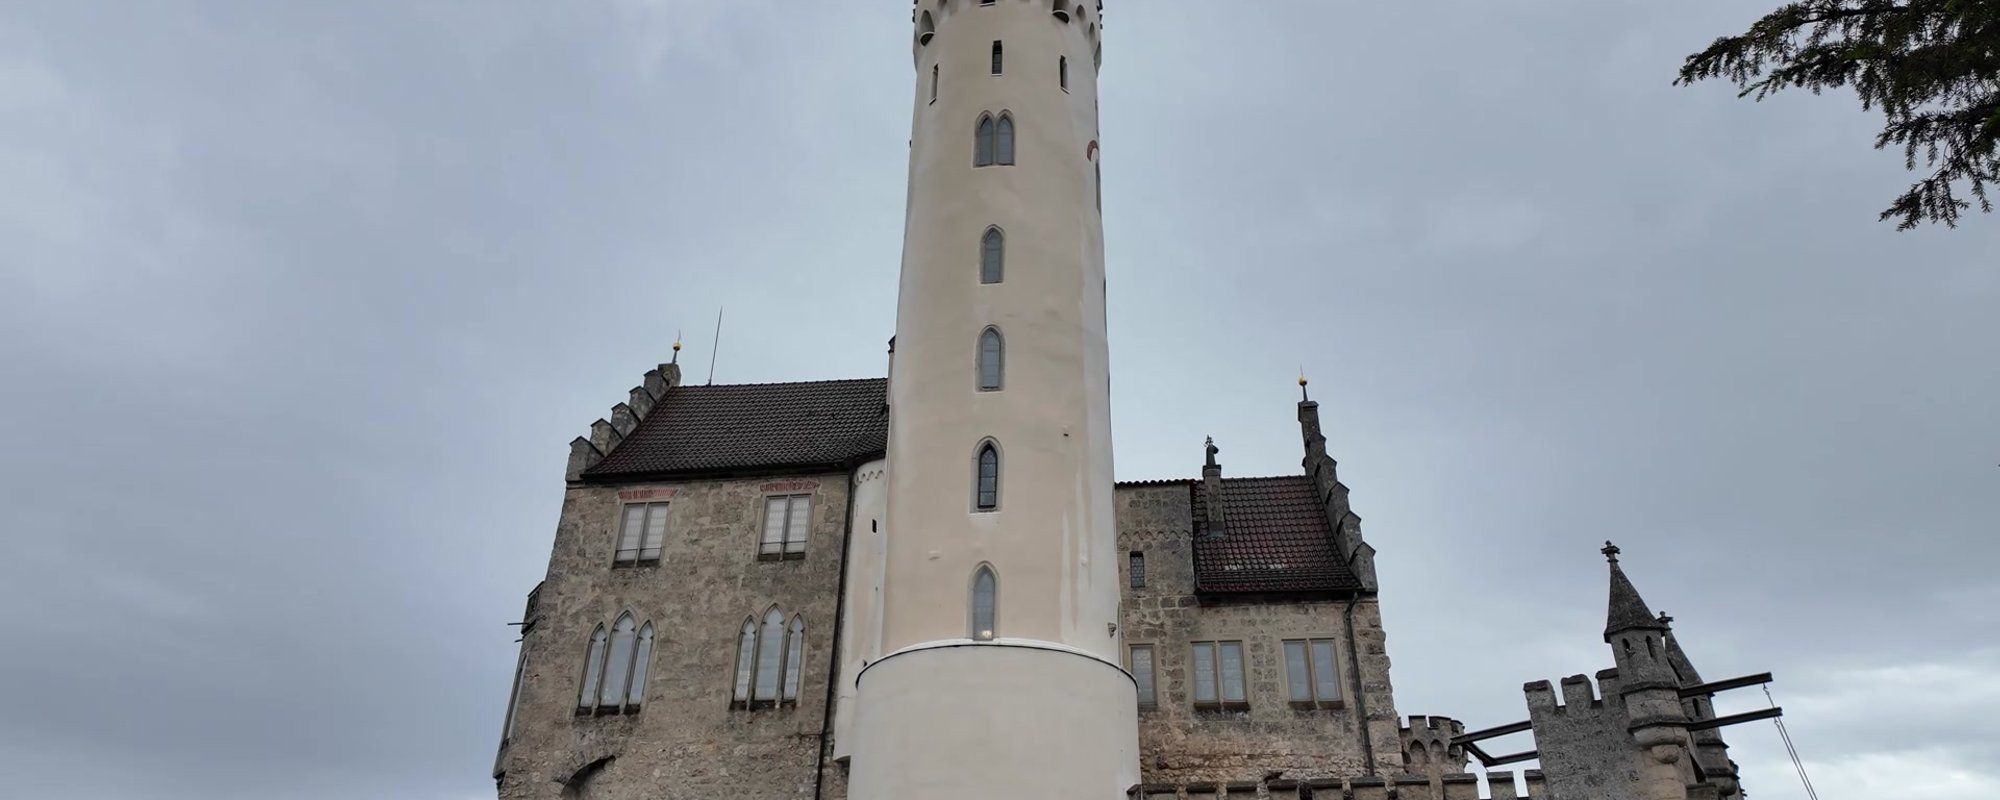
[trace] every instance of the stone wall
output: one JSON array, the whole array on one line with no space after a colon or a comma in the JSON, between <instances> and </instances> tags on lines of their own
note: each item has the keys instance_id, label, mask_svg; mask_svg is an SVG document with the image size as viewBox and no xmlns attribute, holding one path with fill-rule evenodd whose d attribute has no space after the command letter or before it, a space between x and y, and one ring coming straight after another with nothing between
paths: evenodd
<instances>
[{"instance_id":1,"label":"stone wall","mask_svg":"<svg viewBox=\"0 0 2000 800\"><path fill-rule=\"evenodd\" d=\"M498 764L502 800L681 796L800 800L813 797L830 674L838 587L848 501L849 475L837 474L616 486L571 485L566 495L536 622L524 638L526 667L514 732ZM579 716L575 710L590 633L627 610L656 626L657 638L643 712L622 716ZM797 705L750 711L731 708L737 640L742 622L774 606L804 617L808 629ZM661 500L671 503L670 527L659 566L612 567L621 504ZM811 529L804 559L782 561L758 559L763 498L769 495L812 493Z\"/></svg>"},{"instance_id":2,"label":"stone wall","mask_svg":"<svg viewBox=\"0 0 2000 800\"><path fill-rule=\"evenodd\" d=\"M1144 553L1147 575L1145 587L1127 590L1121 625L1127 645L1153 645L1156 660L1157 706L1140 712L1141 766L1146 784L1253 783L1280 774L1284 780L1335 779L1367 773L1366 757L1346 628L1350 601L1331 599L1199 599L1194 592L1191 497L1187 483L1121 486L1117 499L1121 550ZM1386 774L1402 773L1401 743L1378 604L1367 596L1352 603L1354 634L1377 771ZM1240 710L1196 710L1192 701L1190 642L1243 641L1249 708ZM1283 640L1333 639L1341 673L1342 702L1332 707L1296 708L1287 698Z\"/></svg>"}]
</instances>

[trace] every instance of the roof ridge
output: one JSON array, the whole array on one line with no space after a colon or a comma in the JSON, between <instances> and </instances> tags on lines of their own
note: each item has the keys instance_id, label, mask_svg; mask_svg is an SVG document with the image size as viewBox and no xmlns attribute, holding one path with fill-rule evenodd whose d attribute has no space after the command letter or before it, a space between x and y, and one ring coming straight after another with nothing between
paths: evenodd
<instances>
[{"instance_id":1,"label":"roof ridge","mask_svg":"<svg viewBox=\"0 0 2000 800\"><path fill-rule=\"evenodd\" d=\"M875 377L871 378L853 378L800 381L777 381L769 382L685 385L673 387L677 390L724 388L751 388L785 386L812 386L816 385L878 383L886 382L887 377Z\"/></svg>"}]
</instances>

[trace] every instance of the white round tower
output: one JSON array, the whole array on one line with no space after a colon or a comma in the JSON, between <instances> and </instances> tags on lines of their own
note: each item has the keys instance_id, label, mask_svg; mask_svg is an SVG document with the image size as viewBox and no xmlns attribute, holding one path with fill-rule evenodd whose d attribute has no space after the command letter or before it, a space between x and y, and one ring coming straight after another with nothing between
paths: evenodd
<instances>
[{"instance_id":1,"label":"white round tower","mask_svg":"<svg viewBox=\"0 0 2000 800\"><path fill-rule=\"evenodd\" d=\"M1117 799L1138 779L1135 687L1121 659L1102 226L1099 207L1097 87L1102 4L1094 0L917 0L912 21L917 76L908 206L893 373L880 626L874 657L857 677L850 783L853 800L1052 797Z\"/></svg>"}]
</instances>

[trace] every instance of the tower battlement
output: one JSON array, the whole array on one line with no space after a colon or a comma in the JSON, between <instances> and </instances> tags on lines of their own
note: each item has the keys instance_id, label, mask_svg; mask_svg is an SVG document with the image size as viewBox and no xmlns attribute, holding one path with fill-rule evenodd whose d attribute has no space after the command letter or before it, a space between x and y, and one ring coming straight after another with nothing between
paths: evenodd
<instances>
[{"instance_id":1,"label":"tower battlement","mask_svg":"<svg viewBox=\"0 0 2000 800\"><path fill-rule=\"evenodd\" d=\"M1412 715L1399 732L1406 767L1411 773L1427 775L1438 781L1442 776L1462 772L1467 762L1465 749L1452 741L1465 733L1465 724L1449 717Z\"/></svg>"},{"instance_id":2,"label":"tower battlement","mask_svg":"<svg viewBox=\"0 0 2000 800\"><path fill-rule=\"evenodd\" d=\"M1560 716L1573 719L1613 712L1623 715L1623 706L1619 699L1620 683L1618 669L1605 669L1596 673L1595 680L1581 673L1560 679L1560 697L1552 682L1545 680L1524 684L1523 689L1531 716Z\"/></svg>"},{"instance_id":3,"label":"tower battlement","mask_svg":"<svg viewBox=\"0 0 2000 800\"><path fill-rule=\"evenodd\" d=\"M1073 27L1082 37L1097 64L1101 65L1103 25L1103 0L914 0L911 20L914 27L913 44L919 63L923 60L923 52L967 13L990 13L1007 10L1032 12L1045 17L1057 24Z\"/></svg>"}]
</instances>

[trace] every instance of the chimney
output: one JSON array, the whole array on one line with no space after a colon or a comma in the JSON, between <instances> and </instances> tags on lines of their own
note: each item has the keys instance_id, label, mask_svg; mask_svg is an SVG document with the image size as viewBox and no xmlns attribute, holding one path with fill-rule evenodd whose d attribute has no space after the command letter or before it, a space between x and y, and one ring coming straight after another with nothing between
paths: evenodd
<instances>
[{"instance_id":1,"label":"chimney","mask_svg":"<svg viewBox=\"0 0 2000 800\"><path fill-rule=\"evenodd\" d=\"M1208 538L1218 539L1226 537L1225 513L1223 506L1223 488L1221 474L1221 466L1216 459L1220 449L1215 445L1212 436L1206 440L1206 460L1202 475L1206 495L1205 512L1206 534Z\"/></svg>"}]
</instances>

